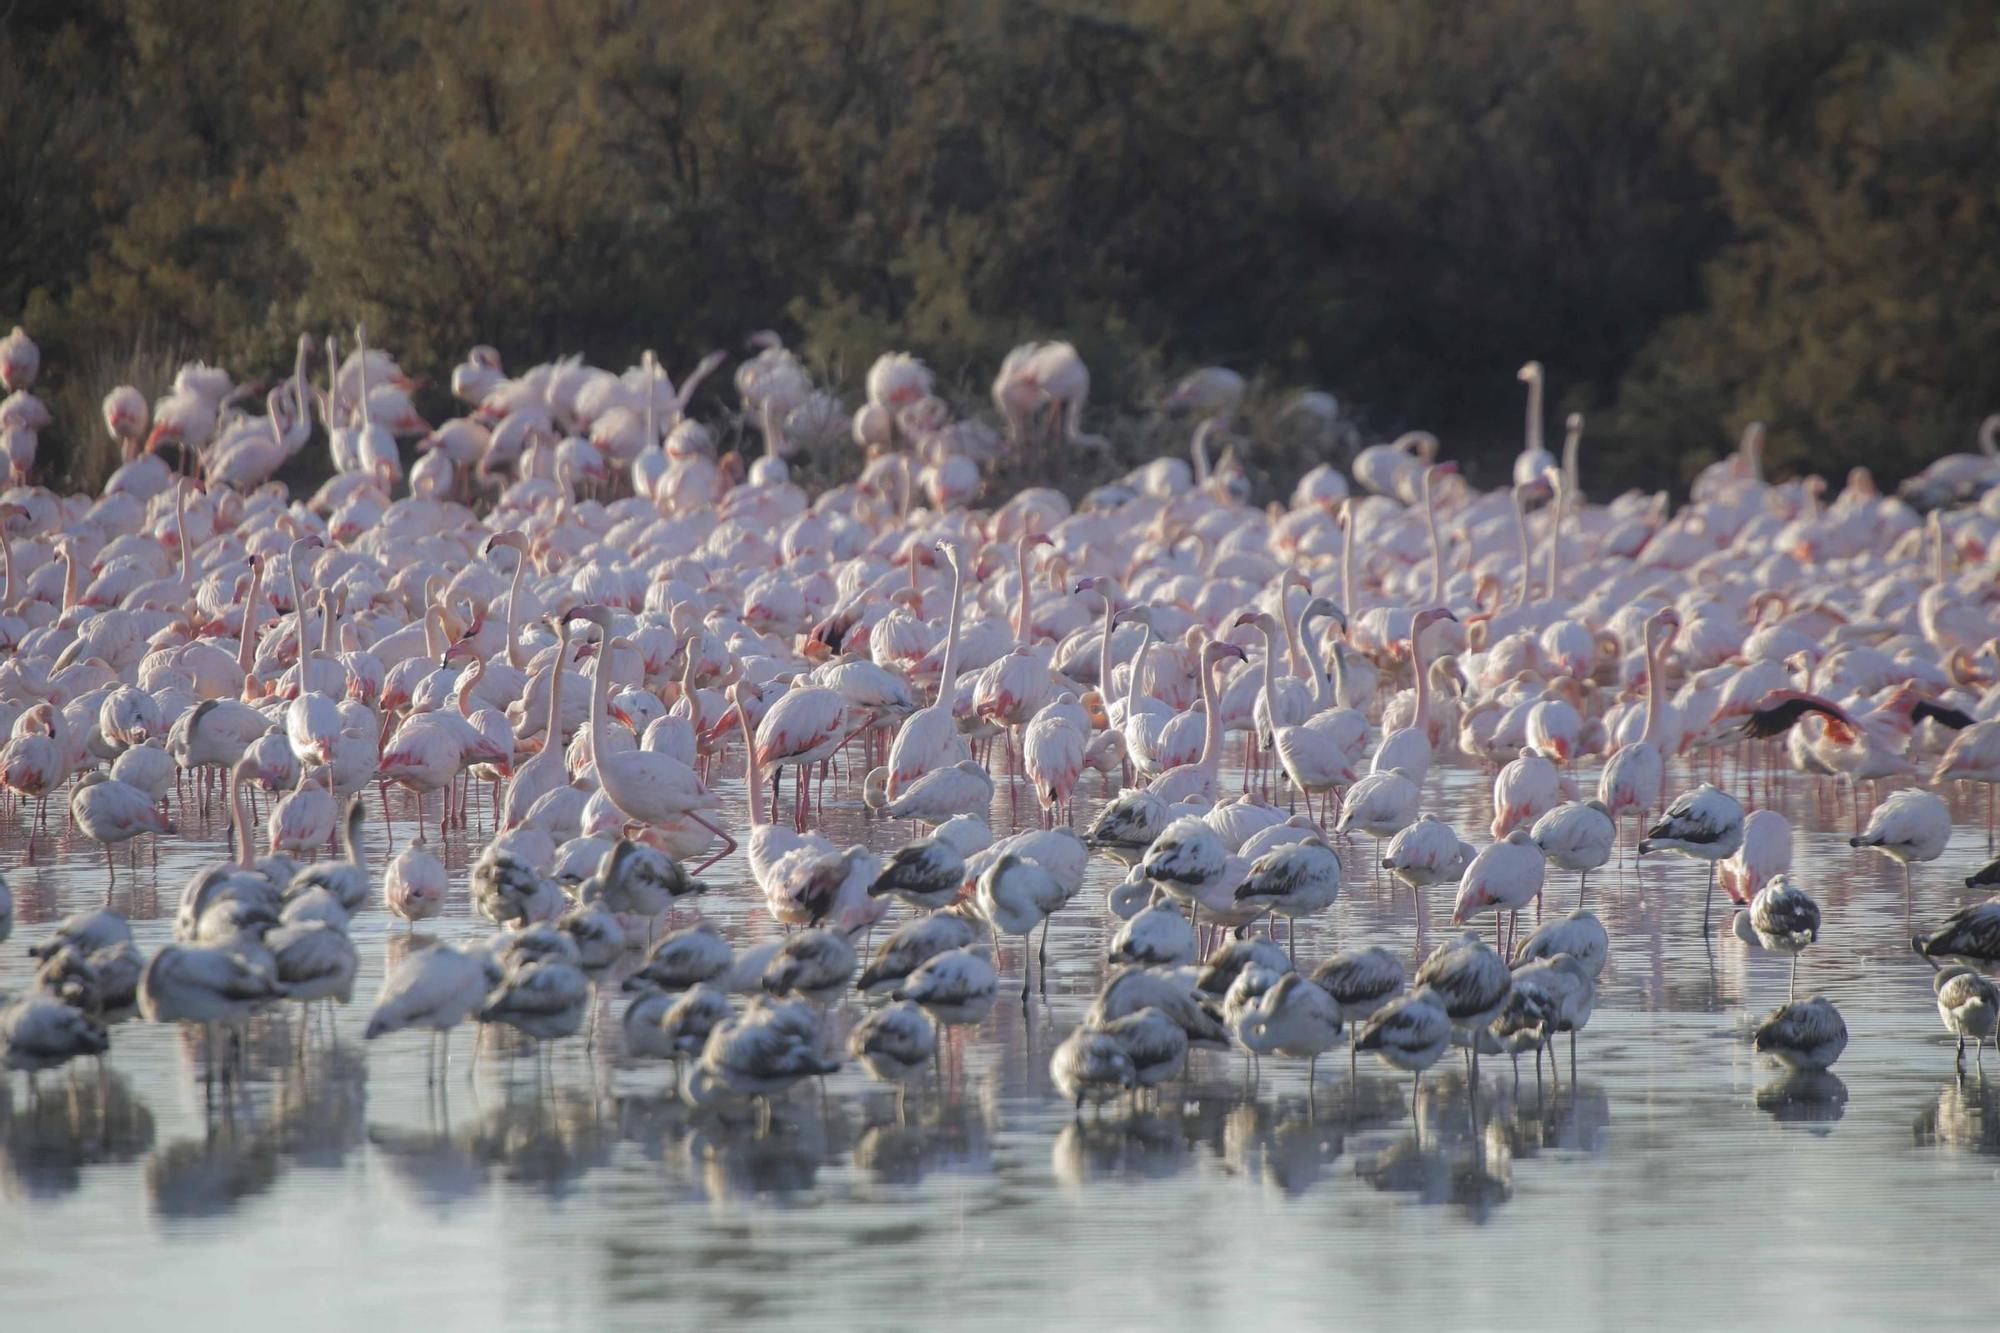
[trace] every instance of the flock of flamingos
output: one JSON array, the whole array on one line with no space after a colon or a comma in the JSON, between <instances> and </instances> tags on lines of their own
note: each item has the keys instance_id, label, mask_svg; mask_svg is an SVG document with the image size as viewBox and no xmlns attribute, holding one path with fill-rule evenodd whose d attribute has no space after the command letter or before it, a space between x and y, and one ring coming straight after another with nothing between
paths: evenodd
<instances>
[{"instance_id":1,"label":"flock of flamingos","mask_svg":"<svg viewBox=\"0 0 2000 1333\"><path fill-rule=\"evenodd\" d=\"M618 995L624 1056L672 1062L682 1097L756 1111L850 1058L897 1085L924 1076L947 1038L1014 990L1029 1004L1055 915L1101 921L1109 979L1050 1060L1053 1084L1078 1107L1158 1095L1203 1047L1312 1062L1342 1046L1420 1078L1450 1050L1537 1059L1587 1026L1610 940L1589 904L1590 875L1619 857L1691 857L1705 873L1663 880L1685 919L1793 957L1793 994L1754 1029L1755 1048L1799 1070L1831 1066L1849 1040L1834 1004L1796 989L1797 958L1821 933L1820 907L1789 875L1792 827L1754 799L1793 769L1852 799L1854 847L1912 866L1937 859L1955 830L1937 787L1985 783L1989 850L2000 765L2000 610L1988 552L2000 524L2000 425L1887 496L1861 471L1829 502L1820 479L1767 483L1756 425L1676 511L1659 495L1589 503L1579 483L1580 418L1548 449L1539 365L1525 366L1526 436L1509 487L1475 491L1421 431L1310 468L1285 503L1259 504L1233 450L1245 382L1222 368L1190 374L1166 402L1193 425L1189 457L1160 457L1072 502L1051 488L985 495L993 464L1110 447L1083 429L1090 375L1067 343L1022 346L1000 370L990 415L944 400L920 359L882 355L852 413L770 334L733 371L740 412L710 424L686 413L718 353L676 384L651 355L621 373L567 359L511 373L483 346L450 374L463 415L434 427L416 413L406 373L357 329L350 349L300 338L296 373L262 395L197 362L155 403L122 386L102 406L125 460L96 497L33 486L39 351L19 328L0 343L0 439L15 474L0 503L6 562L0 609L0 778L31 860L67 820L105 850L103 908L21 926L0 883L0 937L27 935L37 973L0 1011L5 1065L34 1075L108 1050L121 1020L199 1026L208 1088L241 1076L245 1028L280 1006L349 1003L356 980L355 914L481 914L498 928L479 944L413 947L386 973L365 1037L425 1033L438 1080L456 1027L507 1027L543 1045L593 1032ZM2000 897L1966 906L1911 941L1934 968L1938 1018L1978 1060L2000 1021ZM145 956L114 902L133 840L173 838L211 817L231 829L225 850L186 881L167 942ZM1417 934L1300 960L1296 924L1328 910L1350 875L1388 876L1415 895ZM1424 808L1447 766L1492 771L1491 824L1457 829ZM721 896L752 898L785 930L738 949L700 911ZM857 477L812 495L791 479L793 463L846 437L866 460ZM319 423L335 475L304 500L273 479ZM827 789L863 799L872 845L841 845L822 833ZM448 875L434 838L491 830L462 883ZM1104 901L1076 901L1094 853L1128 868ZM1332 438L1333 401L1304 393L1288 409ZM748 828L726 815L718 786L741 771ZM395 858L369 865L362 833L382 818ZM1080 826L1074 801L1085 782L1106 794Z\"/></svg>"}]
</instances>

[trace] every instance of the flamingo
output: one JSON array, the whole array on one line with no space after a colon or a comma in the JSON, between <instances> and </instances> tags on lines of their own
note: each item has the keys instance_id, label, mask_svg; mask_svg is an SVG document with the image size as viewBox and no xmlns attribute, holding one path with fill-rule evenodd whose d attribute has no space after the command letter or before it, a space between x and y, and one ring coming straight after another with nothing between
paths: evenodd
<instances>
[{"instance_id":1,"label":"flamingo","mask_svg":"<svg viewBox=\"0 0 2000 1333\"><path fill-rule=\"evenodd\" d=\"M556 654L549 667L547 738L540 751L516 767L507 785L499 826L503 830L518 827L536 802L551 791L569 783L563 756L564 737L562 727L563 680L569 641L567 618L545 621L557 636Z\"/></svg>"},{"instance_id":2,"label":"flamingo","mask_svg":"<svg viewBox=\"0 0 2000 1333\"><path fill-rule=\"evenodd\" d=\"M1787 1002L1796 1000L1796 968L1799 955L1818 939L1821 917L1820 907L1808 894L1790 883L1787 875L1780 873L1772 878L1752 899L1748 909L1736 912L1732 921L1732 932L1747 943L1760 945L1767 950L1789 954L1792 960Z\"/></svg>"},{"instance_id":3,"label":"flamingo","mask_svg":"<svg viewBox=\"0 0 2000 1333\"><path fill-rule=\"evenodd\" d=\"M783 764L795 765L795 828L805 832L809 798L806 774L812 765L830 758L847 739L846 704L838 692L829 688L793 686L772 705L757 725L755 744L759 764L773 773L773 818Z\"/></svg>"},{"instance_id":4,"label":"flamingo","mask_svg":"<svg viewBox=\"0 0 2000 1333\"><path fill-rule=\"evenodd\" d=\"M1946 1029L1957 1037L1956 1067L1962 1075L1966 1037L1973 1037L1977 1067L1983 1076L1983 1044L2000 1026L2000 987L1968 967L1955 964L1938 969L1932 978L1938 1013Z\"/></svg>"},{"instance_id":5,"label":"flamingo","mask_svg":"<svg viewBox=\"0 0 2000 1333\"><path fill-rule=\"evenodd\" d=\"M1328 911L1340 893L1342 874L1339 856L1323 839L1309 838L1271 850L1252 862L1233 894L1237 903L1251 908L1282 914L1295 923L1300 918ZM1290 962L1296 967L1296 928L1288 932Z\"/></svg>"},{"instance_id":6,"label":"flamingo","mask_svg":"<svg viewBox=\"0 0 2000 1333\"><path fill-rule=\"evenodd\" d=\"M108 871L106 902L110 901L111 886L115 883L115 862L111 846L148 834L165 834L177 831L149 794L130 784L95 771L82 777L72 789L69 814L78 828L104 847Z\"/></svg>"},{"instance_id":7,"label":"flamingo","mask_svg":"<svg viewBox=\"0 0 2000 1333\"><path fill-rule=\"evenodd\" d=\"M1704 935L1709 931L1717 863L1736 852L1743 840L1744 817L1741 805L1732 797L1711 784L1705 784L1679 797L1649 830L1636 849L1641 856L1653 851L1663 851L1707 862L1709 869L1703 924Z\"/></svg>"},{"instance_id":8,"label":"flamingo","mask_svg":"<svg viewBox=\"0 0 2000 1333\"><path fill-rule=\"evenodd\" d=\"M1364 1022L1353 1041L1354 1050L1374 1052L1383 1063L1413 1074L1411 1111L1412 1125L1417 1124L1417 1097L1423 1073L1436 1063L1452 1039L1453 1022L1438 992L1422 984L1415 991L1389 1000Z\"/></svg>"},{"instance_id":9,"label":"flamingo","mask_svg":"<svg viewBox=\"0 0 2000 1333\"><path fill-rule=\"evenodd\" d=\"M1203 646L1199 659L1199 670L1205 718L1201 755L1195 762L1168 770L1152 781L1148 787L1164 801L1174 804L1197 798L1213 802L1218 793L1217 778L1222 752L1222 720L1217 698L1216 671L1224 658L1247 659L1240 647L1220 641L1211 641Z\"/></svg>"},{"instance_id":10,"label":"flamingo","mask_svg":"<svg viewBox=\"0 0 2000 1333\"><path fill-rule=\"evenodd\" d=\"M1578 910L1582 909L1586 895L1588 873L1609 862L1616 837L1615 821L1601 801L1578 802L1572 801L1556 807L1537 819L1529 833L1548 859L1561 868L1579 872Z\"/></svg>"},{"instance_id":11,"label":"flamingo","mask_svg":"<svg viewBox=\"0 0 2000 1333\"><path fill-rule=\"evenodd\" d=\"M599 781L607 798L626 819L642 825L657 825L679 817L689 818L722 840L723 848L693 870L696 875L737 848L734 837L704 813L720 809L720 800L687 765L667 755L635 750L614 752L606 732L607 705L612 657L617 650L631 647L630 641L612 638L610 610L595 605L572 613L597 625L603 641L593 669L590 738Z\"/></svg>"},{"instance_id":12,"label":"flamingo","mask_svg":"<svg viewBox=\"0 0 2000 1333\"><path fill-rule=\"evenodd\" d=\"M80 1056L101 1057L109 1048L109 1038L101 1023L60 1000L32 994L0 1006L0 1068L25 1071L30 1075L61 1066Z\"/></svg>"},{"instance_id":13,"label":"flamingo","mask_svg":"<svg viewBox=\"0 0 2000 1333\"><path fill-rule=\"evenodd\" d=\"M1986 787L1988 852L1993 850L1995 838L1995 788L2000 782L2000 718L1978 722L1957 732L1950 744L1933 769L1930 780L1934 786L1949 780L1973 781Z\"/></svg>"},{"instance_id":14,"label":"flamingo","mask_svg":"<svg viewBox=\"0 0 2000 1333\"><path fill-rule=\"evenodd\" d=\"M413 928L415 922L436 917L442 910L448 887L446 869L430 851L420 833L407 848L390 861L384 872L383 885L384 906L393 914L402 918Z\"/></svg>"},{"instance_id":15,"label":"flamingo","mask_svg":"<svg viewBox=\"0 0 2000 1333\"><path fill-rule=\"evenodd\" d=\"M1876 850L1901 865L1905 879L1906 899L1911 894L1911 863L1933 861L1942 855L1951 835L1951 821L1948 808L1938 795L1912 787L1894 792L1873 811L1863 832L1849 840L1851 848Z\"/></svg>"},{"instance_id":16,"label":"flamingo","mask_svg":"<svg viewBox=\"0 0 2000 1333\"><path fill-rule=\"evenodd\" d=\"M1742 846L1719 866L1718 877L1730 900L1740 906L1747 906L1768 881L1790 870L1793 850L1793 830L1789 821L1779 810L1764 809L1750 812L1745 818Z\"/></svg>"},{"instance_id":17,"label":"flamingo","mask_svg":"<svg viewBox=\"0 0 2000 1333\"><path fill-rule=\"evenodd\" d=\"M1503 767L1493 783L1494 814L1491 826L1492 835L1497 839L1525 826L1530 826L1558 805L1562 795L1562 776L1555 763L1531 746L1521 749L1518 757Z\"/></svg>"},{"instance_id":18,"label":"flamingo","mask_svg":"<svg viewBox=\"0 0 2000 1333\"><path fill-rule=\"evenodd\" d=\"M732 1098L761 1100L768 1128L769 1098L784 1092L801 1079L838 1072L839 1062L820 1056L821 1019L805 1001L765 1001L714 1027L688 1080L686 1094L697 1106Z\"/></svg>"},{"instance_id":19,"label":"flamingo","mask_svg":"<svg viewBox=\"0 0 2000 1333\"><path fill-rule=\"evenodd\" d=\"M1680 616L1671 608L1663 608L1649 616L1644 625L1647 696L1644 727L1637 742L1620 747L1607 763L1599 779L1598 798L1615 823L1629 812L1641 820L1661 801L1664 777L1664 715L1666 700L1663 663L1666 651L1681 627Z\"/></svg>"},{"instance_id":20,"label":"flamingo","mask_svg":"<svg viewBox=\"0 0 2000 1333\"><path fill-rule=\"evenodd\" d=\"M1415 714L1410 725L1385 733L1371 761L1371 772L1399 770L1420 787L1428 773L1435 739L1436 722L1432 715L1429 674L1421 640L1424 631L1439 621L1456 621L1456 617L1445 607L1432 607L1416 614L1411 621L1408 644L1415 680Z\"/></svg>"},{"instance_id":21,"label":"flamingo","mask_svg":"<svg viewBox=\"0 0 2000 1333\"><path fill-rule=\"evenodd\" d=\"M1496 910L1496 949L1500 933L1499 913L1511 912L1517 933L1519 909L1541 895L1546 873L1546 856L1527 830L1517 828L1507 837L1481 850L1463 872L1451 920L1453 925L1462 925L1472 915L1489 908Z\"/></svg>"},{"instance_id":22,"label":"flamingo","mask_svg":"<svg viewBox=\"0 0 2000 1333\"><path fill-rule=\"evenodd\" d=\"M951 599L937 695L932 705L909 714L899 729L888 754L887 794L893 797L923 774L970 758L953 716L952 701L957 687L959 643L963 608L963 555L956 541L940 540L933 544L951 570Z\"/></svg>"},{"instance_id":23,"label":"flamingo","mask_svg":"<svg viewBox=\"0 0 2000 1333\"><path fill-rule=\"evenodd\" d=\"M1770 1055L1791 1069L1816 1072L1828 1069L1839 1057L1848 1044L1848 1032L1842 1016L1830 1000L1817 996L1803 1002L1790 1002L1775 1010L1758 1025L1753 1034L1753 1046L1758 1052Z\"/></svg>"},{"instance_id":24,"label":"flamingo","mask_svg":"<svg viewBox=\"0 0 2000 1333\"><path fill-rule=\"evenodd\" d=\"M1070 896L1060 883L1038 863L1010 853L1002 854L980 876L976 886L975 902L995 933L1022 936L1025 942L1036 926L1042 926L1041 957L1043 987L1046 991L1046 953L1048 921ZM1026 1004L1029 996L1029 955L1024 951L1021 1003Z\"/></svg>"}]
</instances>

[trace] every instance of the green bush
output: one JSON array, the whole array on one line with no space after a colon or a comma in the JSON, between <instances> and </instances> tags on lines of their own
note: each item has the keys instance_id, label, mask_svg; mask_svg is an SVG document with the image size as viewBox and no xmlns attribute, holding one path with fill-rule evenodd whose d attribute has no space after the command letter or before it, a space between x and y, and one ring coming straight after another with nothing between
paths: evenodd
<instances>
[{"instance_id":1,"label":"green bush","mask_svg":"<svg viewBox=\"0 0 2000 1333\"><path fill-rule=\"evenodd\" d=\"M1519 442L1521 362L1549 366L1552 413L1588 412L1587 486L1679 485L1755 416L1770 422L1774 468L1870 463L1887 482L1965 441L1992 401L1982 373L2000 351L2000 135L2000 38L1990 6L1886 0L1320 0L1146 0L993 5L937 0L799 0L778 6L590 0L399 5L382 0L23 0L6 11L0 57L0 320L24 319L45 348L45 389L61 414L44 450L83 482L101 474L98 381L133 348L187 348L248 378L284 374L295 336L361 320L433 387L470 342L492 342L516 366L571 351L622 366L650 345L674 368L773 325L850 390L883 348L917 351L965 403L980 403L1005 350L1026 338L1068 337L1091 363L1097 420L1143 414L1175 375L1203 363L1229 364L1254 380L1251 458L1281 486L1320 447L1262 427L1291 388L1330 388L1375 432L1431 428L1482 485L1503 481ZM1125 455L1185 446L1185 428L1134 419L1112 431Z\"/></svg>"}]
</instances>

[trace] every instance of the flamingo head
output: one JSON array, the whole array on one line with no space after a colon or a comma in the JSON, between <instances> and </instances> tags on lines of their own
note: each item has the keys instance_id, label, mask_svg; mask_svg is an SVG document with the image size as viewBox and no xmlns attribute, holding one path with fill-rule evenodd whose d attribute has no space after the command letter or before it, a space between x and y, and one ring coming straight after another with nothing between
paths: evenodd
<instances>
[{"instance_id":1,"label":"flamingo head","mask_svg":"<svg viewBox=\"0 0 2000 1333\"><path fill-rule=\"evenodd\" d=\"M1232 623L1235 628L1253 627L1268 633L1274 632L1277 628L1276 618L1263 611L1254 610L1241 613Z\"/></svg>"},{"instance_id":2,"label":"flamingo head","mask_svg":"<svg viewBox=\"0 0 2000 1333\"><path fill-rule=\"evenodd\" d=\"M1413 638L1431 625L1440 621L1451 621L1456 622L1458 618L1449 609L1442 607L1432 607L1417 613L1413 619L1411 633Z\"/></svg>"},{"instance_id":3,"label":"flamingo head","mask_svg":"<svg viewBox=\"0 0 2000 1333\"><path fill-rule=\"evenodd\" d=\"M1451 920L1452 925L1463 925L1471 915L1481 908L1494 905L1497 900L1483 885L1473 885L1463 890L1455 902Z\"/></svg>"}]
</instances>

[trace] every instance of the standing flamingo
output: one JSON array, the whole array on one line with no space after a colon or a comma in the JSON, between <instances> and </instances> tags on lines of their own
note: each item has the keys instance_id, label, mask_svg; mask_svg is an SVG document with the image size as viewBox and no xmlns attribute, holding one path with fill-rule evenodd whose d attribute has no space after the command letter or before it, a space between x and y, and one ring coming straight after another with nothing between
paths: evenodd
<instances>
[{"instance_id":1,"label":"standing flamingo","mask_svg":"<svg viewBox=\"0 0 2000 1333\"><path fill-rule=\"evenodd\" d=\"M737 842L726 829L712 821L706 812L720 810L720 800L689 766L667 755L633 749L615 752L609 741L607 722L611 664L617 649L632 647L629 641L612 637L612 617L608 607L590 606L571 613L599 626L601 646L593 667L590 736L597 774L606 797L625 818L641 825L659 825L682 816L691 819L721 839L724 847L691 871L697 874L736 849Z\"/></svg>"},{"instance_id":2,"label":"standing flamingo","mask_svg":"<svg viewBox=\"0 0 2000 1333\"><path fill-rule=\"evenodd\" d=\"M1849 839L1852 848L1876 850L1901 864L1908 898L1912 889L1911 863L1935 861L1943 852L1951 835L1951 818L1944 801L1935 794L1912 787L1896 791L1873 811L1861 835Z\"/></svg>"},{"instance_id":3,"label":"standing flamingo","mask_svg":"<svg viewBox=\"0 0 2000 1333\"><path fill-rule=\"evenodd\" d=\"M1218 702L1216 677L1220 662L1226 658L1245 660L1246 655L1240 647L1217 640L1204 644L1199 657L1200 684L1205 714L1202 750L1196 762L1170 769L1149 783L1150 790L1171 804L1198 798L1212 803L1218 796L1217 774L1220 766L1222 746L1222 720Z\"/></svg>"},{"instance_id":4,"label":"standing flamingo","mask_svg":"<svg viewBox=\"0 0 2000 1333\"><path fill-rule=\"evenodd\" d=\"M1457 619L1450 611L1442 607L1432 607L1412 617L1409 635L1409 652L1415 678L1415 714L1410 725L1385 734L1372 759L1371 771L1400 770L1420 788L1428 773L1434 743L1429 676L1421 642L1424 631L1437 622Z\"/></svg>"},{"instance_id":5,"label":"standing flamingo","mask_svg":"<svg viewBox=\"0 0 2000 1333\"><path fill-rule=\"evenodd\" d=\"M1663 665L1665 653L1680 628L1680 616L1671 608L1662 608L1647 619L1644 629L1647 670L1647 699L1644 727L1638 742L1620 747L1602 770L1597 796L1615 823L1629 812L1642 822L1648 812L1660 803L1664 779L1664 738L1663 715L1666 704Z\"/></svg>"},{"instance_id":6,"label":"standing flamingo","mask_svg":"<svg viewBox=\"0 0 2000 1333\"><path fill-rule=\"evenodd\" d=\"M1709 868L1703 927L1705 935L1710 927L1717 863L1735 852L1742 845L1744 816L1741 805L1732 797L1709 783L1680 796L1638 844L1640 856L1653 851L1664 851L1707 862Z\"/></svg>"}]
</instances>

